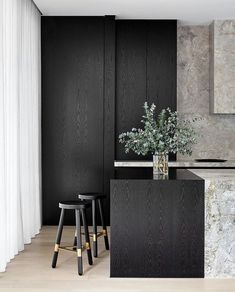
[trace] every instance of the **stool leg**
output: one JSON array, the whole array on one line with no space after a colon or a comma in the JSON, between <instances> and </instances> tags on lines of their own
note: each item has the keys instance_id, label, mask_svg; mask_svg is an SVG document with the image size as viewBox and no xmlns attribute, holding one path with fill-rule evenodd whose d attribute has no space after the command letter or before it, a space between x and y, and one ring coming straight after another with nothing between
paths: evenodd
<instances>
[{"instance_id":1,"label":"stool leg","mask_svg":"<svg viewBox=\"0 0 235 292\"><path fill-rule=\"evenodd\" d=\"M96 200L92 200L92 214L93 230L93 253L94 257L97 257L98 252L97 241L97 231L96 214Z\"/></svg>"},{"instance_id":2,"label":"stool leg","mask_svg":"<svg viewBox=\"0 0 235 292\"><path fill-rule=\"evenodd\" d=\"M81 230L80 213L80 211L79 210L75 210L76 219L76 223L77 239L77 252L78 268L78 274L81 275L83 274L83 270L82 255L82 245Z\"/></svg>"},{"instance_id":3,"label":"stool leg","mask_svg":"<svg viewBox=\"0 0 235 292\"><path fill-rule=\"evenodd\" d=\"M61 241L61 239L63 228L64 211L64 209L61 209L60 220L59 219L59 224L57 232L55 248L54 249L54 253L52 261L52 268L55 268L56 266L59 250L59 246Z\"/></svg>"},{"instance_id":4,"label":"stool leg","mask_svg":"<svg viewBox=\"0 0 235 292\"><path fill-rule=\"evenodd\" d=\"M73 250L76 250L77 242L77 233L75 229L74 241L73 246Z\"/></svg>"},{"instance_id":5,"label":"stool leg","mask_svg":"<svg viewBox=\"0 0 235 292\"><path fill-rule=\"evenodd\" d=\"M107 228L105 223L105 219L104 216L102 203L101 199L98 199L99 210L100 212L101 222L103 229L104 238L106 250L109 250L109 243L108 239Z\"/></svg>"},{"instance_id":6,"label":"stool leg","mask_svg":"<svg viewBox=\"0 0 235 292\"><path fill-rule=\"evenodd\" d=\"M83 209L81 210L83 223L85 236L86 243L85 246L87 251L88 261L89 265L92 265L93 264L91 251L90 244L90 240L88 226L87 224L86 213L85 209Z\"/></svg>"}]
</instances>

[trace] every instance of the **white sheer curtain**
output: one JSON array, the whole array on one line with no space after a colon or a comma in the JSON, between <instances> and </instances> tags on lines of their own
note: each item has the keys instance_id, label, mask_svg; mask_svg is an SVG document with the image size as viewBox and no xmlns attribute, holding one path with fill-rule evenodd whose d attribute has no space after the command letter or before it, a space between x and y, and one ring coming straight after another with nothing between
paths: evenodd
<instances>
[{"instance_id":1,"label":"white sheer curtain","mask_svg":"<svg viewBox=\"0 0 235 292\"><path fill-rule=\"evenodd\" d=\"M40 66L41 62L40 57L40 14L34 4L31 0L0 0L0 272L4 271L7 263L20 251L24 249L24 244L30 243L32 237L39 232L41 224L41 198L40 175L41 171L40 166L40 114L41 110L40 106L41 102L40 98L41 94Z\"/></svg>"}]
</instances>

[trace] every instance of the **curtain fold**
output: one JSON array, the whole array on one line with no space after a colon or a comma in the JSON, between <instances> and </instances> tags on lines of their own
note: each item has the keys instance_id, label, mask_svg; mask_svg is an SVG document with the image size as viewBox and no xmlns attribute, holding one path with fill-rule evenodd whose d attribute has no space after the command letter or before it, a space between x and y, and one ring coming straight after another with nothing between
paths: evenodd
<instances>
[{"instance_id":1,"label":"curtain fold","mask_svg":"<svg viewBox=\"0 0 235 292\"><path fill-rule=\"evenodd\" d=\"M41 186L40 182L41 168L40 162L41 116L41 95L40 24L40 14L34 4L31 0L0 0L0 194L1 198L0 203L0 272L4 271L7 263L20 251L24 249L24 244L31 242L31 238L40 231L41 224Z\"/></svg>"}]
</instances>

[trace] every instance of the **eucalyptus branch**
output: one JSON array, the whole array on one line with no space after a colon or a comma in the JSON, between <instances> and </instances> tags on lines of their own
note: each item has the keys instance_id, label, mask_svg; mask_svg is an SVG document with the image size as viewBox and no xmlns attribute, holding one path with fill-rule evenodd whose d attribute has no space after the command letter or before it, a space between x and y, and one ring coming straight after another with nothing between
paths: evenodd
<instances>
[{"instance_id":1,"label":"eucalyptus branch","mask_svg":"<svg viewBox=\"0 0 235 292\"><path fill-rule=\"evenodd\" d=\"M177 111L173 112L168 108L162 110L157 116L155 111L156 109L155 103L150 106L145 101L144 106L144 114L142 117L141 123L143 124L143 129L138 129L134 128L129 132L123 133L119 135L119 142L125 145L125 152L127 153L131 150L139 155L145 156L149 153L155 154L162 153L178 153L192 155L192 145L196 143L196 137L197 135L189 120L184 120L179 118ZM192 122L196 122L195 118Z\"/></svg>"}]
</instances>

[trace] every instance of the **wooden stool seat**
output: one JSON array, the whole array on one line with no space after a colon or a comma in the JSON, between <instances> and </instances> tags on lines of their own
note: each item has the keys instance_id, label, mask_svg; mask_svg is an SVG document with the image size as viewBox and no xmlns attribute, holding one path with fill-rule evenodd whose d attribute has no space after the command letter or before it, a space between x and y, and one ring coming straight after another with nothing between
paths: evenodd
<instances>
[{"instance_id":1,"label":"wooden stool seat","mask_svg":"<svg viewBox=\"0 0 235 292\"><path fill-rule=\"evenodd\" d=\"M90 202L78 201L63 201L59 203L59 208L74 210L81 209L85 209L91 206L91 203Z\"/></svg>"},{"instance_id":2,"label":"wooden stool seat","mask_svg":"<svg viewBox=\"0 0 235 292\"><path fill-rule=\"evenodd\" d=\"M84 200L95 200L99 198L105 198L105 195L101 193L79 193L78 196L79 199Z\"/></svg>"}]
</instances>

